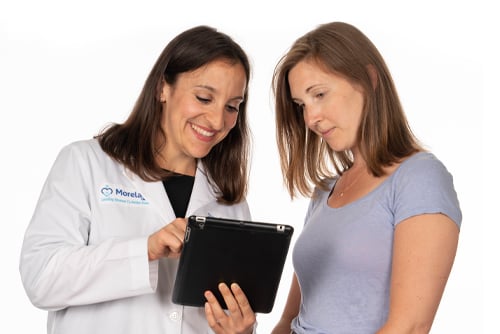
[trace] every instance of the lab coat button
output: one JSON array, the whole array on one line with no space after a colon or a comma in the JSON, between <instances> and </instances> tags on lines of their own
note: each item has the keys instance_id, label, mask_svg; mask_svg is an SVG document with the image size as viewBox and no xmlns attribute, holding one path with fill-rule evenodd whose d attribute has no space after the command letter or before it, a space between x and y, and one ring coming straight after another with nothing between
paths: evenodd
<instances>
[{"instance_id":1,"label":"lab coat button","mask_svg":"<svg viewBox=\"0 0 500 334\"><path fill-rule=\"evenodd\" d=\"M179 321L180 319L179 320L180 316L179 318L179 312L175 311L171 312L169 316L170 320L175 321Z\"/></svg>"}]
</instances>

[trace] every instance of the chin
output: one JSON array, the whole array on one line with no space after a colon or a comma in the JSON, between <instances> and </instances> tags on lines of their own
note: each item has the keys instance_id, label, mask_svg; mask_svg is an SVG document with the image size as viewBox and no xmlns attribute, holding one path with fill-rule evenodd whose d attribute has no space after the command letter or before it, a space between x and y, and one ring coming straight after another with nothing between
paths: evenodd
<instances>
[{"instance_id":1,"label":"chin","mask_svg":"<svg viewBox=\"0 0 500 334\"><path fill-rule=\"evenodd\" d=\"M210 150L204 150L202 151L198 151L190 152L192 157L196 159L200 159L206 157L210 152Z\"/></svg>"},{"instance_id":2,"label":"chin","mask_svg":"<svg viewBox=\"0 0 500 334\"><path fill-rule=\"evenodd\" d=\"M333 151L337 153L344 152L350 150L349 148L341 147L335 146L337 147L333 147L329 145L329 146Z\"/></svg>"}]
</instances>

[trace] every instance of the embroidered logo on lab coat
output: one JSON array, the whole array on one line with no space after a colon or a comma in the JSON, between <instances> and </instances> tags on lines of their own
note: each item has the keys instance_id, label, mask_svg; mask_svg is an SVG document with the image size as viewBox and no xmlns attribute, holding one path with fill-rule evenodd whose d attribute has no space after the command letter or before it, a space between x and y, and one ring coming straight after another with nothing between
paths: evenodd
<instances>
[{"instance_id":1,"label":"embroidered logo on lab coat","mask_svg":"<svg viewBox=\"0 0 500 334\"><path fill-rule=\"evenodd\" d=\"M149 205L149 203L141 193L134 190L124 189L123 187L115 185L108 185L106 184L100 188L100 202L115 203L129 205Z\"/></svg>"}]
</instances>

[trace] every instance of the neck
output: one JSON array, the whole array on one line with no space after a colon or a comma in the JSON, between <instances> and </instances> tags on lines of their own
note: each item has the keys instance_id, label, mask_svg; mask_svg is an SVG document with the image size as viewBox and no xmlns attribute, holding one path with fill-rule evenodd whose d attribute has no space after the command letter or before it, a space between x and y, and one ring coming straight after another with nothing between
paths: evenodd
<instances>
[{"instance_id":1,"label":"neck","mask_svg":"<svg viewBox=\"0 0 500 334\"><path fill-rule=\"evenodd\" d=\"M360 157L356 158L353 161L353 165L348 169L344 172L348 172L351 174L356 174L362 171L366 171L368 169L365 160Z\"/></svg>"},{"instance_id":2,"label":"neck","mask_svg":"<svg viewBox=\"0 0 500 334\"><path fill-rule=\"evenodd\" d=\"M158 156L158 163L162 169L163 169L180 174L194 176L196 172L197 163L197 159L192 158L190 159L176 159L173 157L169 158L165 157L161 152Z\"/></svg>"}]
</instances>

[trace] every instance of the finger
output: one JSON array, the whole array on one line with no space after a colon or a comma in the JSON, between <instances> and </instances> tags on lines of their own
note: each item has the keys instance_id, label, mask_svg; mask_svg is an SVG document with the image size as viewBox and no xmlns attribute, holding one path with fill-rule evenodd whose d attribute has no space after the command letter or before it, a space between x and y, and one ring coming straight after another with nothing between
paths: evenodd
<instances>
[{"instance_id":1,"label":"finger","mask_svg":"<svg viewBox=\"0 0 500 334\"><path fill-rule=\"evenodd\" d=\"M211 303L207 302L205 304L205 313L207 321L209 326L214 330L219 326L220 326L219 323L215 317L210 304Z\"/></svg>"},{"instance_id":2,"label":"finger","mask_svg":"<svg viewBox=\"0 0 500 334\"><path fill-rule=\"evenodd\" d=\"M176 225L175 221L172 223L167 225L158 231L151 235L148 239L148 254L149 260L155 260L165 256L170 257L179 257L183 246L184 238L184 233L182 230L182 224L178 223Z\"/></svg>"},{"instance_id":3,"label":"finger","mask_svg":"<svg viewBox=\"0 0 500 334\"><path fill-rule=\"evenodd\" d=\"M213 318L214 322L219 325L222 325L226 323L227 316L225 312L222 308L215 296L211 291L205 291L204 295L210 308L210 313Z\"/></svg>"},{"instance_id":4,"label":"finger","mask_svg":"<svg viewBox=\"0 0 500 334\"><path fill-rule=\"evenodd\" d=\"M184 245L185 235L187 224L187 220L183 218L176 218L171 224L169 224L170 228L170 232L174 239L171 240L171 244L169 244L169 251L168 258L179 258Z\"/></svg>"},{"instance_id":5,"label":"finger","mask_svg":"<svg viewBox=\"0 0 500 334\"><path fill-rule=\"evenodd\" d=\"M179 241L183 242L187 225L185 219L181 218L177 218L169 224L164 227L163 229L169 234L175 236Z\"/></svg>"},{"instance_id":6,"label":"finger","mask_svg":"<svg viewBox=\"0 0 500 334\"><path fill-rule=\"evenodd\" d=\"M161 239L160 241L162 246L164 247L165 255L169 255L168 256L176 254L180 254L181 251L183 246L184 239L183 235L181 235L177 233L172 233L172 231L167 230L163 230L161 235Z\"/></svg>"},{"instance_id":7,"label":"finger","mask_svg":"<svg viewBox=\"0 0 500 334\"><path fill-rule=\"evenodd\" d=\"M187 222L186 224L186 219L182 218L177 218L169 224L165 226L162 230L164 232L162 236L163 236L165 242L165 246L168 246L171 252L175 253L179 253L182 249L184 241L186 228Z\"/></svg>"},{"instance_id":8,"label":"finger","mask_svg":"<svg viewBox=\"0 0 500 334\"><path fill-rule=\"evenodd\" d=\"M242 314L240 308L237 301L234 296L233 293L225 283L220 283L218 286L219 290L221 293L223 297L231 317L237 321L242 318Z\"/></svg>"},{"instance_id":9,"label":"finger","mask_svg":"<svg viewBox=\"0 0 500 334\"><path fill-rule=\"evenodd\" d=\"M177 218L173 221L172 221L171 225L176 227L181 233L182 234L184 234L187 226L187 219L185 218Z\"/></svg>"},{"instance_id":10,"label":"finger","mask_svg":"<svg viewBox=\"0 0 500 334\"><path fill-rule=\"evenodd\" d=\"M248 316L252 314L253 315L254 313L248 300L246 296L241 288L237 283L233 283L232 285L231 283L231 290L235 298L239 308L241 312L244 317Z\"/></svg>"}]
</instances>

